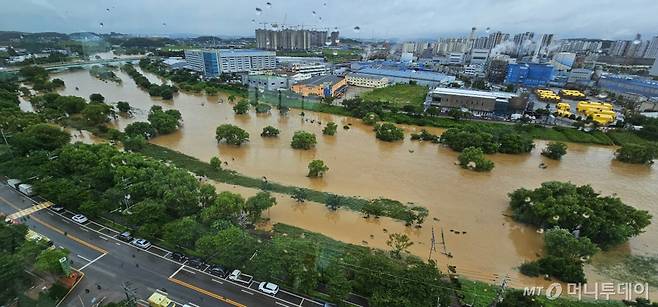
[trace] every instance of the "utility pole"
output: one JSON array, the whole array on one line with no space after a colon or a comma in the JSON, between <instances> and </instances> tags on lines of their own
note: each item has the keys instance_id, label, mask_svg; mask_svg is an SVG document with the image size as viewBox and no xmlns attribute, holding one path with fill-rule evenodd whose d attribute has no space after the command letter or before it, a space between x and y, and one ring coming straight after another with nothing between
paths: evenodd
<instances>
[{"instance_id":1,"label":"utility pole","mask_svg":"<svg viewBox=\"0 0 658 307\"><path fill-rule=\"evenodd\" d=\"M431 260L433 252L436 252L436 246L435 235L433 226L432 225L431 234L431 240L429 254L428 260Z\"/></svg>"},{"instance_id":2,"label":"utility pole","mask_svg":"<svg viewBox=\"0 0 658 307\"><path fill-rule=\"evenodd\" d=\"M134 289L130 287L130 282L128 281L123 283L122 282L122 287L126 296L126 305L130 307L136 307L137 297Z\"/></svg>"},{"instance_id":3,"label":"utility pole","mask_svg":"<svg viewBox=\"0 0 658 307\"><path fill-rule=\"evenodd\" d=\"M491 307L495 307L499 302L503 302L504 298L504 295L510 278L509 274L506 274L501 284L501 287L497 293L497 294L494 300L489 306Z\"/></svg>"}]
</instances>

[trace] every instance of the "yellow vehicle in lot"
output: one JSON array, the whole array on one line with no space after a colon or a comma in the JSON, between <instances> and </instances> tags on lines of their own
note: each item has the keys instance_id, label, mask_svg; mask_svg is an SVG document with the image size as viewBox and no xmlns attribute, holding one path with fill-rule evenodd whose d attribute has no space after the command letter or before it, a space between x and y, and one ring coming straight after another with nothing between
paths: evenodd
<instances>
[{"instance_id":1,"label":"yellow vehicle in lot","mask_svg":"<svg viewBox=\"0 0 658 307\"><path fill-rule=\"evenodd\" d=\"M613 122L614 120L615 119L611 116L606 114L600 114L596 113L598 114L593 114L592 119L592 120L600 125L607 125Z\"/></svg>"},{"instance_id":2,"label":"yellow vehicle in lot","mask_svg":"<svg viewBox=\"0 0 658 307\"><path fill-rule=\"evenodd\" d=\"M560 90L559 94L562 98L577 99L582 99L586 98L586 95L583 93L577 90L573 90L563 89L561 90Z\"/></svg>"},{"instance_id":3,"label":"yellow vehicle in lot","mask_svg":"<svg viewBox=\"0 0 658 307\"><path fill-rule=\"evenodd\" d=\"M569 111L567 110L563 110L559 109L556 111L557 115L558 116L568 118L573 114Z\"/></svg>"},{"instance_id":4,"label":"yellow vehicle in lot","mask_svg":"<svg viewBox=\"0 0 658 307\"><path fill-rule=\"evenodd\" d=\"M571 106L567 103L559 102L561 103L557 103L556 107L558 110L567 111L571 111Z\"/></svg>"},{"instance_id":5,"label":"yellow vehicle in lot","mask_svg":"<svg viewBox=\"0 0 658 307\"><path fill-rule=\"evenodd\" d=\"M553 101L557 102L561 100L560 96L551 90L537 89L536 88L535 93L539 99L539 100L544 101Z\"/></svg>"},{"instance_id":6,"label":"yellow vehicle in lot","mask_svg":"<svg viewBox=\"0 0 658 307\"><path fill-rule=\"evenodd\" d=\"M613 107L612 105L608 103L594 102L584 101L580 101L577 105L577 111L581 113L583 113L588 109L595 109L608 110L612 111Z\"/></svg>"}]
</instances>

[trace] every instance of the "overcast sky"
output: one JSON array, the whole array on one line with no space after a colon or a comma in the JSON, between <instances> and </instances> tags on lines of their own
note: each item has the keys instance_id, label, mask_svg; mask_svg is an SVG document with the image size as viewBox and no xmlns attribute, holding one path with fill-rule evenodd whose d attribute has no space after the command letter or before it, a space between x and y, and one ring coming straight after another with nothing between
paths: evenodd
<instances>
[{"instance_id":1,"label":"overcast sky","mask_svg":"<svg viewBox=\"0 0 658 307\"><path fill-rule=\"evenodd\" d=\"M86 31L106 33L111 31L135 34L160 34L177 33L254 36L254 28L261 22L311 25L333 29L337 26L343 37L368 38L416 39L423 38L432 39L444 36L467 34L474 25L477 29L483 36L488 26L492 32L498 30L512 34L524 31L557 34L560 38L583 37L610 39L633 39L636 33L641 33L645 39L658 34L658 0L409 0L270 0L271 6L266 1L240 0L4 0L0 0L0 30L75 32ZM361 31L355 32L354 27L359 27ZM263 12L258 14L257 7Z\"/></svg>"}]
</instances>

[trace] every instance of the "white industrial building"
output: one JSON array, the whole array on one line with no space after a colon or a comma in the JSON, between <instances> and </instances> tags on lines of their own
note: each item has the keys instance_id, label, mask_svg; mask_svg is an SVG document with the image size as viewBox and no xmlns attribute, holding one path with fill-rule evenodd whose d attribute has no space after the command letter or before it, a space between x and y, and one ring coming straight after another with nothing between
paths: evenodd
<instances>
[{"instance_id":1,"label":"white industrial building","mask_svg":"<svg viewBox=\"0 0 658 307\"><path fill-rule=\"evenodd\" d=\"M188 68L202 73L206 76L215 77L223 73L232 73L274 69L276 66L276 56L274 51L266 51L246 49L211 49L209 50L185 50L185 58Z\"/></svg>"}]
</instances>

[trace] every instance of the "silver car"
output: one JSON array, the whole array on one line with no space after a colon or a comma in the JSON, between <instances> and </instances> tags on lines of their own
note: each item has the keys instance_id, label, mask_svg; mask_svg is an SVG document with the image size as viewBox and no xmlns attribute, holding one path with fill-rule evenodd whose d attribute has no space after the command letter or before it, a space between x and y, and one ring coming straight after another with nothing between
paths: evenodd
<instances>
[{"instance_id":1,"label":"silver car","mask_svg":"<svg viewBox=\"0 0 658 307\"><path fill-rule=\"evenodd\" d=\"M144 239L135 239L130 243L133 245L140 248L145 249L149 248L151 245L152 244L148 241Z\"/></svg>"}]
</instances>

